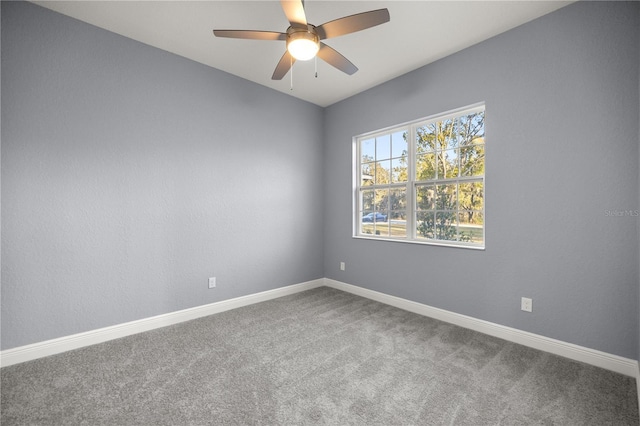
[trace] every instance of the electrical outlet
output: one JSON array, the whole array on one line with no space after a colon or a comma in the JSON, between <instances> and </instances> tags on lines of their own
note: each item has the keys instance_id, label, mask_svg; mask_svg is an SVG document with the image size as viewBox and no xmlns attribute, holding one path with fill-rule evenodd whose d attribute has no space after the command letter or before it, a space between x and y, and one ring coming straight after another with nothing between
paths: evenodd
<instances>
[{"instance_id":1,"label":"electrical outlet","mask_svg":"<svg viewBox=\"0 0 640 426\"><path fill-rule=\"evenodd\" d=\"M528 312L532 312L532 299L530 298L522 297L521 300L521 310L524 311Z\"/></svg>"},{"instance_id":2,"label":"electrical outlet","mask_svg":"<svg viewBox=\"0 0 640 426\"><path fill-rule=\"evenodd\" d=\"M340 269L341 271L345 271L345 262L340 262Z\"/></svg>"},{"instance_id":3,"label":"electrical outlet","mask_svg":"<svg viewBox=\"0 0 640 426\"><path fill-rule=\"evenodd\" d=\"M210 277L208 281L208 287L211 289L216 287L216 277Z\"/></svg>"}]
</instances>

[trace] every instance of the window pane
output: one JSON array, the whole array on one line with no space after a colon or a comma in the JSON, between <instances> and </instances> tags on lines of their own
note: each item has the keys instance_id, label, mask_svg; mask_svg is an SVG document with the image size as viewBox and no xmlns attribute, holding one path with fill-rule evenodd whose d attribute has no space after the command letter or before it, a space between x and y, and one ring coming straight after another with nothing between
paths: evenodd
<instances>
[{"instance_id":1,"label":"window pane","mask_svg":"<svg viewBox=\"0 0 640 426\"><path fill-rule=\"evenodd\" d=\"M484 151L484 145L480 144L476 145L472 144L472 145L462 147L460 150L460 158L461 176L476 176L484 174L484 160L485 156Z\"/></svg>"},{"instance_id":2,"label":"window pane","mask_svg":"<svg viewBox=\"0 0 640 426\"><path fill-rule=\"evenodd\" d=\"M439 152L438 159L438 178L441 179L458 177L458 151L454 149Z\"/></svg>"},{"instance_id":3,"label":"window pane","mask_svg":"<svg viewBox=\"0 0 640 426\"><path fill-rule=\"evenodd\" d=\"M448 149L450 139L452 138L453 124L453 120L449 119L435 123L436 127L436 149L440 151Z\"/></svg>"},{"instance_id":4,"label":"window pane","mask_svg":"<svg viewBox=\"0 0 640 426\"><path fill-rule=\"evenodd\" d=\"M360 233L363 234L374 235L375 231L375 227L374 223L370 222L362 222L360 228Z\"/></svg>"},{"instance_id":5,"label":"window pane","mask_svg":"<svg viewBox=\"0 0 640 426\"><path fill-rule=\"evenodd\" d=\"M416 160L416 180L422 181L435 179L436 175L436 158L434 153L429 153L431 154L419 155Z\"/></svg>"},{"instance_id":6,"label":"window pane","mask_svg":"<svg viewBox=\"0 0 640 426\"><path fill-rule=\"evenodd\" d=\"M384 214L376 211L372 212L368 212L364 211L366 212L361 212L360 229L361 233L376 235L388 235L389 231L389 223L388 216L385 212Z\"/></svg>"},{"instance_id":7,"label":"window pane","mask_svg":"<svg viewBox=\"0 0 640 426\"><path fill-rule=\"evenodd\" d=\"M455 148L458 146L457 135L457 123L455 119L447 119L439 123L439 136L438 134L439 145L438 149L444 150L449 149Z\"/></svg>"},{"instance_id":8,"label":"window pane","mask_svg":"<svg viewBox=\"0 0 640 426\"><path fill-rule=\"evenodd\" d=\"M484 206L484 200L483 182L472 182L470 183L463 183L459 184L458 198L460 210L478 210L482 211Z\"/></svg>"},{"instance_id":9,"label":"window pane","mask_svg":"<svg viewBox=\"0 0 640 426\"><path fill-rule=\"evenodd\" d=\"M418 186L416 189L416 206L418 210L433 210L435 207L435 185L431 185L427 186Z\"/></svg>"},{"instance_id":10,"label":"window pane","mask_svg":"<svg viewBox=\"0 0 640 426\"><path fill-rule=\"evenodd\" d=\"M408 138L408 134L405 130L401 132L396 132L391 135L392 141L392 158L398 158L396 157L406 156L408 153L408 144L407 142Z\"/></svg>"},{"instance_id":11,"label":"window pane","mask_svg":"<svg viewBox=\"0 0 640 426\"><path fill-rule=\"evenodd\" d=\"M375 234L379 236L390 236L389 227L388 223L384 222L377 222L375 225Z\"/></svg>"},{"instance_id":12,"label":"window pane","mask_svg":"<svg viewBox=\"0 0 640 426\"><path fill-rule=\"evenodd\" d=\"M446 185L436 185L436 208L439 210L453 210L457 209L456 190L456 184L450 184Z\"/></svg>"},{"instance_id":13,"label":"window pane","mask_svg":"<svg viewBox=\"0 0 640 426\"><path fill-rule=\"evenodd\" d=\"M374 191L372 190L363 190L361 193L361 210L367 212L371 212L373 211L375 206L374 203Z\"/></svg>"},{"instance_id":14,"label":"window pane","mask_svg":"<svg viewBox=\"0 0 640 426\"><path fill-rule=\"evenodd\" d=\"M361 169L361 186L368 186L373 185L374 181L374 163L365 163L367 164L362 164Z\"/></svg>"},{"instance_id":15,"label":"window pane","mask_svg":"<svg viewBox=\"0 0 640 426\"><path fill-rule=\"evenodd\" d=\"M360 232L364 234L387 236L389 235L389 222L387 213L382 213L378 211L372 212L363 212L361 219Z\"/></svg>"},{"instance_id":16,"label":"window pane","mask_svg":"<svg viewBox=\"0 0 640 426\"><path fill-rule=\"evenodd\" d=\"M391 160L386 160L384 161L380 161L375 163L375 184L386 184L390 183L391 175Z\"/></svg>"},{"instance_id":17,"label":"window pane","mask_svg":"<svg viewBox=\"0 0 640 426\"><path fill-rule=\"evenodd\" d=\"M433 123L428 125L422 126L416 128L416 154L422 154L428 152L433 152L436 148L436 127L435 123Z\"/></svg>"},{"instance_id":18,"label":"window pane","mask_svg":"<svg viewBox=\"0 0 640 426\"><path fill-rule=\"evenodd\" d=\"M391 139L390 135L384 135L376 138L376 160L383 160L391 158Z\"/></svg>"},{"instance_id":19,"label":"window pane","mask_svg":"<svg viewBox=\"0 0 640 426\"><path fill-rule=\"evenodd\" d=\"M483 231L484 219L481 211L469 211L467 212L463 212L459 214L459 227L460 241L476 243L483 243Z\"/></svg>"},{"instance_id":20,"label":"window pane","mask_svg":"<svg viewBox=\"0 0 640 426\"><path fill-rule=\"evenodd\" d=\"M380 190L375 190L375 210L381 213L386 215L388 210L389 202L389 189L382 189Z\"/></svg>"},{"instance_id":21,"label":"window pane","mask_svg":"<svg viewBox=\"0 0 640 426\"><path fill-rule=\"evenodd\" d=\"M407 169L407 158L405 157L395 159L391 160L391 166L392 174L391 172L392 182L405 182L408 180Z\"/></svg>"},{"instance_id":22,"label":"window pane","mask_svg":"<svg viewBox=\"0 0 640 426\"><path fill-rule=\"evenodd\" d=\"M455 241L458 239L457 230L457 216L455 212L449 211L437 211L436 214L436 218L435 229L436 239L442 240Z\"/></svg>"},{"instance_id":23,"label":"window pane","mask_svg":"<svg viewBox=\"0 0 640 426\"><path fill-rule=\"evenodd\" d=\"M435 230L434 225L435 225L433 212L418 212L416 216L416 234L418 238L422 238L433 239L435 236Z\"/></svg>"},{"instance_id":24,"label":"window pane","mask_svg":"<svg viewBox=\"0 0 640 426\"><path fill-rule=\"evenodd\" d=\"M361 163L370 162L375 160L375 139L368 139L361 142L360 148L361 156Z\"/></svg>"},{"instance_id":25,"label":"window pane","mask_svg":"<svg viewBox=\"0 0 640 426\"><path fill-rule=\"evenodd\" d=\"M401 211L390 211L389 226L391 236L396 237L400 237L404 238L407 236L406 227L406 211L405 210Z\"/></svg>"},{"instance_id":26,"label":"window pane","mask_svg":"<svg viewBox=\"0 0 640 426\"><path fill-rule=\"evenodd\" d=\"M395 188L390 190L390 194L389 205L390 210L406 210L406 188Z\"/></svg>"},{"instance_id":27,"label":"window pane","mask_svg":"<svg viewBox=\"0 0 640 426\"><path fill-rule=\"evenodd\" d=\"M481 143L484 143L485 130L484 127L484 110L476 113L462 116L459 119L460 124L458 130L459 138L461 146Z\"/></svg>"}]
</instances>

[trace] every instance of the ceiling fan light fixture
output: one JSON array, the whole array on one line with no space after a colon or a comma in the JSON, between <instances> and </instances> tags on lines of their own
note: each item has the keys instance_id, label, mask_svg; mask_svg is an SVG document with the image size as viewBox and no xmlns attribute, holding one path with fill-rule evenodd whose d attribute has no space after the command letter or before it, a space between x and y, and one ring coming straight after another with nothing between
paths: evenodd
<instances>
[{"instance_id":1,"label":"ceiling fan light fixture","mask_svg":"<svg viewBox=\"0 0 640 426\"><path fill-rule=\"evenodd\" d=\"M309 60L316 56L319 49L319 36L314 32L307 30L292 29L287 32L287 51L297 60L304 61Z\"/></svg>"},{"instance_id":2,"label":"ceiling fan light fixture","mask_svg":"<svg viewBox=\"0 0 640 426\"><path fill-rule=\"evenodd\" d=\"M278 63L272 75L272 80L281 80L291 70L295 60L306 61L318 56L325 62L346 74L351 75L358 71L357 67L346 58L334 49L319 41L356 32L382 24L390 20L388 9L378 9L347 16L327 22L319 26L308 23L304 8L304 0L281 0L281 6L290 25L287 29L286 33L270 31L242 30L213 30L215 36L242 39L269 40L285 40L287 49Z\"/></svg>"}]
</instances>

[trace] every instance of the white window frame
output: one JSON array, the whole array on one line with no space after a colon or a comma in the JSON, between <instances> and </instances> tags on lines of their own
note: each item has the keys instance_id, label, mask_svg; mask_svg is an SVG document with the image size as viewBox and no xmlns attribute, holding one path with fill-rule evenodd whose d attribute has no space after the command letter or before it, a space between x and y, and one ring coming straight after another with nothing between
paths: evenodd
<instances>
[{"instance_id":1,"label":"white window frame","mask_svg":"<svg viewBox=\"0 0 640 426\"><path fill-rule=\"evenodd\" d=\"M417 181L415 175L416 153L416 136L418 128L432 123L482 111L486 111L485 102L475 104L401 124L358 135L353 138L353 206L352 210L353 226L353 238L383 241L388 241L437 246L455 247L484 250L486 245L486 179L486 122L485 125L485 171L482 175L472 176L459 176L454 178L440 179L435 179L428 181ZM361 162L362 156L360 150L362 141L407 130L409 136L407 150L408 162L407 166L408 182L384 184L385 188L401 187L406 189L406 237L396 237L361 233L361 188L365 188L360 181L362 166ZM482 234L482 243L421 238L417 237L416 221L417 209L415 195L417 187L426 184L463 183L465 182L482 182L483 192L483 203L481 212L483 217ZM375 189L375 184L373 188L367 185L366 189Z\"/></svg>"}]
</instances>

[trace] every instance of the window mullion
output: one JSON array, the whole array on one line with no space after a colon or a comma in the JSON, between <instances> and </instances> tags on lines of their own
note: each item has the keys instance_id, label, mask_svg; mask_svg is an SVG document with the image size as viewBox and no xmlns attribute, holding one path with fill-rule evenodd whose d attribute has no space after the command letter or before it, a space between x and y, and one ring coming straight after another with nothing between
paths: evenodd
<instances>
[{"instance_id":1,"label":"window mullion","mask_svg":"<svg viewBox=\"0 0 640 426\"><path fill-rule=\"evenodd\" d=\"M414 240L416 237L416 232L415 228L416 218L415 184L416 162L416 125L411 125L408 130L408 159L406 191L406 220L407 238Z\"/></svg>"},{"instance_id":2,"label":"window mullion","mask_svg":"<svg viewBox=\"0 0 640 426\"><path fill-rule=\"evenodd\" d=\"M353 173L353 182L352 186L354 193L355 200L352 200L352 206L354 206L355 213L355 218L352 219L353 235L360 235L361 222L360 217L360 212L362 209L362 201L361 178L362 171L360 139L353 138L355 139L355 146L352 146L352 152L355 156L355 165L356 169Z\"/></svg>"}]
</instances>

